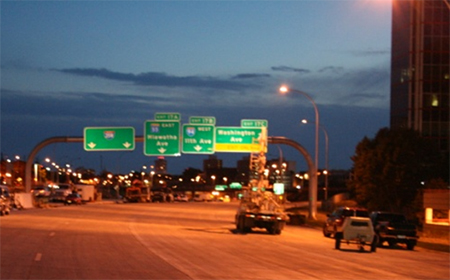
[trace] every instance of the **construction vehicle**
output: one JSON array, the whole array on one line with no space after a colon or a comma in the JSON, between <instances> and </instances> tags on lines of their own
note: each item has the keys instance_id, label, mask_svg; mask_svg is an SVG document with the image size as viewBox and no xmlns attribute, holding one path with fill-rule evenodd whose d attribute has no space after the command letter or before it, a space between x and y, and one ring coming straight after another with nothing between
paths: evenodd
<instances>
[{"instance_id":1,"label":"construction vehicle","mask_svg":"<svg viewBox=\"0 0 450 280\"><path fill-rule=\"evenodd\" d=\"M253 227L266 229L270 234L281 234L282 231L289 218L285 212L282 204L283 200L279 200L275 194L269 190L269 183L264 173L266 162L267 133L264 127L261 134L257 140L260 144L260 151L256 153L251 153L250 158L250 180L249 185L243 188L243 195L238 209L235 216L236 229L243 233L250 232Z\"/></svg>"},{"instance_id":2,"label":"construction vehicle","mask_svg":"<svg viewBox=\"0 0 450 280\"><path fill-rule=\"evenodd\" d=\"M127 188L125 193L124 200L126 202L150 202L150 194L149 187L143 185L142 181L135 179L137 180L134 180L131 186Z\"/></svg>"}]
</instances>

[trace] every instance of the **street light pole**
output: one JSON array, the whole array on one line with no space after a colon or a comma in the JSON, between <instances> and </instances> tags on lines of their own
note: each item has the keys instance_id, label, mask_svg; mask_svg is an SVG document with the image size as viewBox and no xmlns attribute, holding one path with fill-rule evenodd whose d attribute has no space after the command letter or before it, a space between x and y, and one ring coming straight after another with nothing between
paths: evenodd
<instances>
[{"instance_id":1,"label":"street light pole","mask_svg":"<svg viewBox=\"0 0 450 280\"><path fill-rule=\"evenodd\" d=\"M328 164L329 160L328 161L329 149L329 140L327 131L323 125L319 125L319 126L322 130L324 132L325 140L325 169L323 173L324 173L325 177L325 183L324 196L324 200L327 200L328 198L328 182L329 168ZM303 118L302 123L309 124L308 120L304 119Z\"/></svg>"},{"instance_id":2,"label":"street light pole","mask_svg":"<svg viewBox=\"0 0 450 280\"><path fill-rule=\"evenodd\" d=\"M313 99L306 93L302 91L290 88L286 86L281 86L278 90L282 93L293 92L301 94L305 96L313 105L315 112L315 170L310 173L314 174L310 174L316 178L317 178L318 163L319 149L319 114L317 106ZM312 203L314 209L317 209L317 180L315 186L310 186L312 189L310 200ZM311 218L316 219L316 216Z\"/></svg>"}]
</instances>

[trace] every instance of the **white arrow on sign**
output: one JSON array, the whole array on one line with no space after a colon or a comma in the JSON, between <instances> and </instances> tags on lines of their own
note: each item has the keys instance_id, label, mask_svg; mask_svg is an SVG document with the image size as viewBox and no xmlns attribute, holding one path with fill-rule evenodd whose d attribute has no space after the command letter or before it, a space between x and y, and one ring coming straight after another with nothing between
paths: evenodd
<instances>
[{"instance_id":1,"label":"white arrow on sign","mask_svg":"<svg viewBox=\"0 0 450 280\"><path fill-rule=\"evenodd\" d=\"M132 144L128 142L124 142L126 143L123 143L123 146L128 149L131 145Z\"/></svg>"},{"instance_id":2,"label":"white arrow on sign","mask_svg":"<svg viewBox=\"0 0 450 280\"><path fill-rule=\"evenodd\" d=\"M97 145L95 143L91 142L87 145L92 149Z\"/></svg>"},{"instance_id":3,"label":"white arrow on sign","mask_svg":"<svg viewBox=\"0 0 450 280\"><path fill-rule=\"evenodd\" d=\"M201 150L203 148L201 146L197 145L193 148L197 151L197 152Z\"/></svg>"},{"instance_id":4,"label":"white arrow on sign","mask_svg":"<svg viewBox=\"0 0 450 280\"><path fill-rule=\"evenodd\" d=\"M162 148L158 149L159 152L163 154L164 152L165 154L166 149Z\"/></svg>"}]
</instances>

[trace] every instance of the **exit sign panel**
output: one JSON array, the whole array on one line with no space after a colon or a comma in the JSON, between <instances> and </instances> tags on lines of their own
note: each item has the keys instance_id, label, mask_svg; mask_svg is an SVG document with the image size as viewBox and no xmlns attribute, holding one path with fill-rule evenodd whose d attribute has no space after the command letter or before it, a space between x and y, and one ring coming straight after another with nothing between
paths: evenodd
<instances>
[{"instance_id":1,"label":"exit sign panel","mask_svg":"<svg viewBox=\"0 0 450 280\"><path fill-rule=\"evenodd\" d=\"M214 154L214 125L204 125L188 124L184 124L183 129L182 152L184 153L207 154Z\"/></svg>"},{"instance_id":2,"label":"exit sign panel","mask_svg":"<svg viewBox=\"0 0 450 280\"><path fill-rule=\"evenodd\" d=\"M131 151L135 149L135 131L133 127L86 127L84 130L84 149L87 151Z\"/></svg>"},{"instance_id":3,"label":"exit sign panel","mask_svg":"<svg viewBox=\"0 0 450 280\"><path fill-rule=\"evenodd\" d=\"M176 156L180 155L180 130L179 132L180 125L179 121L146 121L144 125L144 154L148 156Z\"/></svg>"},{"instance_id":4,"label":"exit sign panel","mask_svg":"<svg viewBox=\"0 0 450 280\"><path fill-rule=\"evenodd\" d=\"M260 128L253 128L231 127L216 127L215 132L215 143L214 150L217 152L259 152L261 149L260 137L263 130Z\"/></svg>"}]
</instances>

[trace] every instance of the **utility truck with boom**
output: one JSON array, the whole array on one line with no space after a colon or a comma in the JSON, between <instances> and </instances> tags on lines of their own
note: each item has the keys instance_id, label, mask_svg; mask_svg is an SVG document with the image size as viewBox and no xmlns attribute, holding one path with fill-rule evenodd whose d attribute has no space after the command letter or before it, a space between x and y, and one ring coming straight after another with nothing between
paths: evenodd
<instances>
[{"instance_id":1,"label":"utility truck with boom","mask_svg":"<svg viewBox=\"0 0 450 280\"><path fill-rule=\"evenodd\" d=\"M268 191L269 184L264 173L266 161L265 155L267 142L266 132L266 128L262 128L261 134L257 140L260 144L260 151L257 153L251 153L250 160L250 181L248 186L243 188L243 196L235 216L236 229L242 233L249 232L255 227L265 229L272 234L281 234L289 216L285 213L281 202L273 192Z\"/></svg>"}]
</instances>

